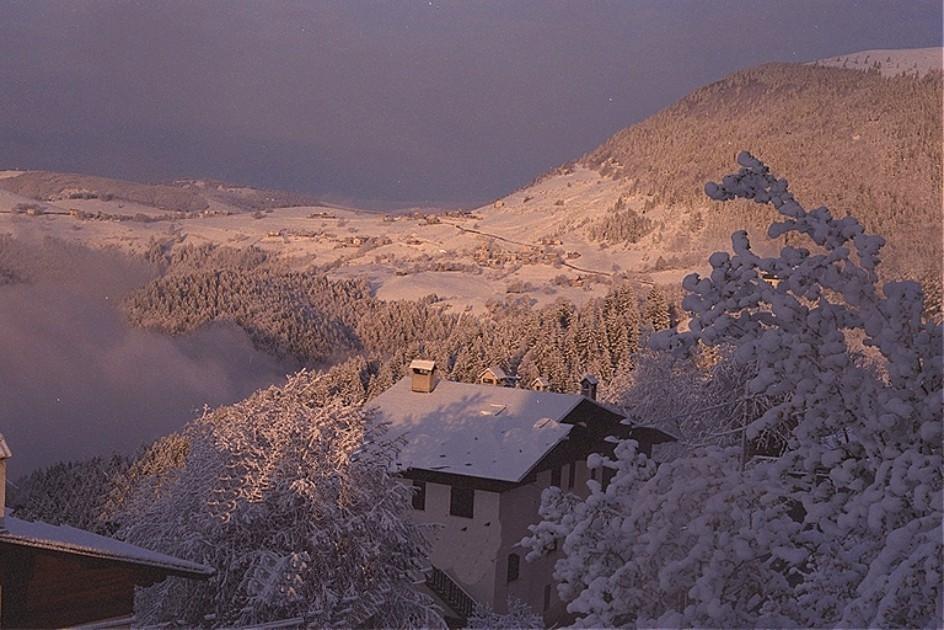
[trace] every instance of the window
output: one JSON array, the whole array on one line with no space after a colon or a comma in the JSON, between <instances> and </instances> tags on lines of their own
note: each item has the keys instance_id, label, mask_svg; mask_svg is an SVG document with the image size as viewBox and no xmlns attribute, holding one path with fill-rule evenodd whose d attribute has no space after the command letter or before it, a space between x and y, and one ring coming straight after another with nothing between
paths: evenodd
<instances>
[{"instance_id":1,"label":"window","mask_svg":"<svg viewBox=\"0 0 944 630\"><path fill-rule=\"evenodd\" d=\"M576 462L569 463L568 476L568 489L572 489L575 484L575 480Z\"/></svg>"},{"instance_id":2,"label":"window","mask_svg":"<svg viewBox=\"0 0 944 630\"><path fill-rule=\"evenodd\" d=\"M589 474L590 479L595 480L597 479L597 469L590 469Z\"/></svg>"},{"instance_id":3,"label":"window","mask_svg":"<svg viewBox=\"0 0 944 630\"><path fill-rule=\"evenodd\" d=\"M413 485L412 505L415 510L425 510L426 488L426 482L413 480Z\"/></svg>"},{"instance_id":4,"label":"window","mask_svg":"<svg viewBox=\"0 0 944 630\"><path fill-rule=\"evenodd\" d=\"M543 603L543 611L547 611L550 607L551 597L551 585L549 584L544 586Z\"/></svg>"},{"instance_id":5,"label":"window","mask_svg":"<svg viewBox=\"0 0 944 630\"><path fill-rule=\"evenodd\" d=\"M556 467L551 470L551 486L561 487L561 467Z\"/></svg>"},{"instance_id":6,"label":"window","mask_svg":"<svg viewBox=\"0 0 944 630\"><path fill-rule=\"evenodd\" d=\"M507 567L507 582L509 583L518 579L520 567L520 556L515 553L508 554Z\"/></svg>"},{"instance_id":7,"label":"window","mask_svg":"<svg viewBox=\"0 0 944 630\"><path fill-rule=\"evenodd\" d=\"M470 488L461 488L452 486L450 496L450 514L456 516L468 518L473 518L474 510L474 489Z\"/></svg>"}]
</instances>

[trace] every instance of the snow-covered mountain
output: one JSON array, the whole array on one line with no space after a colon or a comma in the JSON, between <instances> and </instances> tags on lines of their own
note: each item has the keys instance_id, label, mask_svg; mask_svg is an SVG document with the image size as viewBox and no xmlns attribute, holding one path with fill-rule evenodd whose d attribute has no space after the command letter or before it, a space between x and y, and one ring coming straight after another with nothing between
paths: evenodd
<instances>
[{"instance_id":1,"label":"snow-covered mountain","mask_svg":"<svg viewBox=\"0 0 944 630\"><path fill-rule=\"evenodd\" d=\"M879 70L883 76L896 76L902 74L906 74L922 76L934 71L940 72L944 63L944 48L938 47L915 49L876 49L856 52L818 60L810 63L814 65L860 70Z\"/></svg>"},{"instance_id":2,"label":"snow-covered mountain","mask_svg":"<svg viewBox=\"0 0 944 630\"><path fill-rule=\"evenodd\" d=\"M295 196L195 180L157 186L50 173L8 173L0 182L0 232L56 237L96 245L113 245L141 254L156 242L224 245L235 248L256 247L290 258L297 267L328 267L335 276L367 278L382 299L415 299L434 293L457 308L483 308L491 298L522 294L543 304L562 297L579 302L604 292L613 277L676 285L685 273L702 268L709 253L729 245L731 231L747 227L756 241L764 241L769 211L745 201L721 207L704 197L703 183L726 173L735 153L746 148L791 180L800 199L809 205L824 204L838 214L855 213L869 229L888 237L887 271L922 279L941 275L941 73L885 73L850 70L879 62L924 68L936 54L924 51L869 51L839 57L841 64L771 64L740 71L694 92L646 120L621 130L591 152L542 176L531 185L473 211L383 215L330 206ZM29 212L29 204L38 199L42 208Z\"/></svg>"},{"instance_id":3,"label":"snow-covered mountain","mask_svg":"<svg viewBox=\"0 0 944 630\"><path fill-rule=\"evenodd\" d=\"M538 234L550 231L564 239L610 246L603 255L636 270L685 269L703 260L710 249L725 245L732 230L743 227L761 239L769 217L761 207L744 202L723 208L706 200L703 183L722 175L736 152L745 149L765 159L776 171L795 183L795 192L808 204L824 204L838 214L852 213L890 241L885 256L896 272L910 275L939 274L941 255L941 73L897 74L856 71L828 66L792 64L769 64L735 73L696 91L648 119L620 131L585 156L542 177L536 183L501 200L481 224L522 224L520 234ZM922 49L883 57L914 64L933 55ZM849 58L871 60L873 56L862 52Z\"/></svg>"}]
</instances>

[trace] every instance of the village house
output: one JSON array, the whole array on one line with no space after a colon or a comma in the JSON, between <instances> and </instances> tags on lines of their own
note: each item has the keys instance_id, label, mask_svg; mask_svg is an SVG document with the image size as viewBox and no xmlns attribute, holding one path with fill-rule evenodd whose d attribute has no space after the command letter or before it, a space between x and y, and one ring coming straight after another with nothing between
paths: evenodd
<instances>
[{"instance_id":1,"label":"village house","mask_svg":"<svg viewBox=\"0 0 944 630\"><path fill-rule=\"evenodd\" d=\"M193 579L207 579L214 573L211 568L152 551L76 528L20 519L12 516L5 504L6 462L12 453L0 434L0 628L25 627L33 628L82 626L87 627L129 627L133 620L134 591L136 586L148 586L171 576Z\"/></svg>"},{"instance_id":2,"label":"village house","mask_svg":"<svg viewBox=\"0 0 944 630\"><path fill-rule=\"evenodd\" d=\"M478 381L483 384L507 387L514 387L517 383L517 377L506 373L501 367L493 366L484 370L479 374Z\"/></svg>"},{"instance_id":3,"label":"village house","mask_svg":"<svg viewBox=\"0 0 944 630\"><path fill-rule=\"evenodd\" d=\"M596 401L596 379L588 375L581 382L581 395L546 392L546 379L537 384L545 389L531 390L502 385L516 382L503 373L481 374L497 384L468 384L439 379L434 361L418 360L410 364L410 374L371 401L379 420L390 423L391 433L406 440L399 455L400 475L414 487L412 515L419 522L436 524L425 588L441 601L451 625L463 624L477 603L505 613L508 598L523 600L550 625L568 619L563 603L559 600L551 573L558 553L527 563L519 541L529 533L528 526L537 521L542 490L553 485L583 497L590 478L606 484L610 477L586 466L590 453L612 453L611 436L637 439L643 452L651 453L652 446L675 439L659 430L627 424L622 413Z\"/></svg>"}]
</instances>

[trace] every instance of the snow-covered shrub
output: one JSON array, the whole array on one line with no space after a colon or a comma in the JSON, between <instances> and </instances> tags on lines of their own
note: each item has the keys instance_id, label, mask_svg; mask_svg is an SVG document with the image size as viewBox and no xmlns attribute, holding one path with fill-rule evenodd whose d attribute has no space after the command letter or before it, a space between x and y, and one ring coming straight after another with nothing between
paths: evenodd
<instances>
[{"instance_id":1,"label":"snow-covered shrub","mask_svg":"<svg viewBox=\"0 0 944 630\"><path fill-rule=\"evenodd\" d=\"M542 617L534 612L526 603L518 599L511 598L507 601L508 613L501 614L486 606L477 605L468 620L467 629L481 629L496 630L505 629L510 630L543 629L544 625Z\"/></svg>"},{"instance_id":2,"label":"snow-covered shrub","mask_svg":"<svg viewBox=\"0 0 944 630\"><path fill-rule=\"evenodd\" d=\"M636 450L638 444L628 439L617 446L613 461L592 457L591 465L615 469L615 477L604 491L596 481L590 481L591 494L584 502L553 487L544 494L541 511L543 522L532 528L532 536L526 539L530 560L552 546L551 541L563 539L563 556L554 569L561 597L569 601L568 611L578 615L578 627L671 627L694 626L731 627L791 625L781 611L791 589L780 558L769 553L763 528L766 519L779 515L787 508L778 504L760 507L761 488L741 471L739 449L709 448L658 466Z\"/></svg>"},{"instance_id":3,"label":"snow-covered shrub","mask_svg":"<svg viewBox=\"0 0 944 630\"><path fill-rule=\"evenodd\" d=\"M133 495L122 503L120 538L215 567L217 573L207 583L170 579L143 592L136 603L140 622L153 623L169 621L220 626L244 625L296 618L316 627L377 625L388 626L443 625L428 599L413 589L427 551L423 532L405 516L410 506L410 489L388 473L396 448L362 412L338 399L319 400L319 381L303 371L290 378L285 386L261 391L242 402L207 413L183 430L189 446L182 466L139 481Z\"/></svg>"},{"instance_id":4,"label":"snow-covered shrub","mask_svg":"<svg viewBox=\"0 0 944 630\"><path fill-rule=\"evenodd\" d=\"M594 462L617 470L606 492L591 481L591 495L583 503L551 490L544 495L541 522L526 541L536 555L551 538L563 539L564 558L555 566L561 593L583 625L933 627L942 625L942 325L926 320L920 285L912 282L890 282L879 288L876 270L883 238L866 234L854 217L834 218L825 207L807 211L792 197L785 180L774 178L765 165L747 153L740 154L741 171L705 188L710 197L723 201L740 197L771 204L785 219L770 226L769 236L790 235L778 257L756 256L744 231L732 235L734 253L713 253L710 277L687 276L684 306L692 316L689 332L667 331L653 336L653 347L683 357L702 346L732 348L734 361L751 372L742 398L762 398L757 415L733 426L748 443L774 430L784 437L784 453L777 458L745 461L742 450L703 449L655 469L627 442L618 447L613 461ZM798 245L805 236L811 249Z\"/></svg>"}]
</instances>

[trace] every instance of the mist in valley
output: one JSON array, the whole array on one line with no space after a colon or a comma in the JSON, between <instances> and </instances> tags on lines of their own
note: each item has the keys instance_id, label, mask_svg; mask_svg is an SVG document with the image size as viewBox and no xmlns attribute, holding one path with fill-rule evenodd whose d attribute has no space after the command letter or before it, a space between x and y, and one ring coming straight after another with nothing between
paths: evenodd
<instances>
[{"instance_id":1,"label":"mist in valley","mask_svg":"<svg viewBox=\"0 0 944 630\"><path fill-rule=\"evenodd\" d=\"M15 454L10 463L13 478L57 461L82 459L115 451L129 453L141 445L178 428L201 413L204 405L214 406L239 400L258 388L281 381L295 367L254 349L245 332L231 324L213 324L188 335L173 337L130 327L119 308L122 297L155 275L152 267L116 252L90 250L53 241L31 243L4 238L0 242L0 425Z\"/></svg>"}]
</instances>

